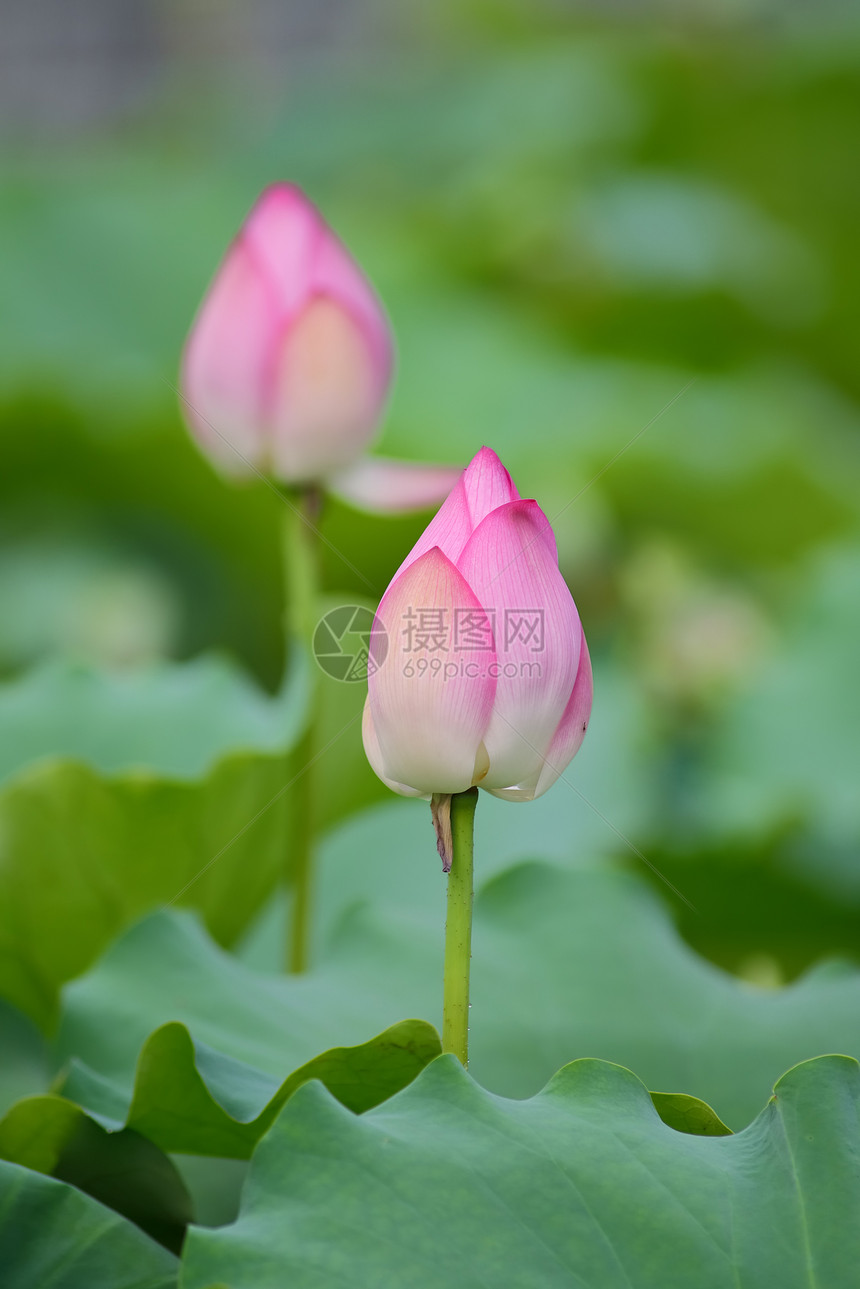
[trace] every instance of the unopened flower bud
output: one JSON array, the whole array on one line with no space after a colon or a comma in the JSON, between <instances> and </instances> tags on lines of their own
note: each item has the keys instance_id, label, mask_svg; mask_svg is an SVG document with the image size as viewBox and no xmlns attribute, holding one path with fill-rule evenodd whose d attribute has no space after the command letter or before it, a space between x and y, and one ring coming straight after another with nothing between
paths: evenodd
<instances>
[{"instance_id":1,"label":"unopened flower bud","mask_svg":"<svg viewBox=\"0 0 860 1289\"><path fill-rule=\"evenodd\" d=\"M263 192L224 258L198 312L185 349L181 378L184 407L189 424L202 449L225 473L240 476L262 471L287 484L316 481L352 465L376 432L389 387L393 357L391 334L383 308L363 273L313 205L297 187L277 183Z\"/></svg>"},{"instance_id":2,"label":"unopened flower bud","mask_svg":"<svg viewBox=\"0 0 860 1289\"><path fill-rule=\"evenodd\" d=\"M522 500L496 454L484 447L475 457L393 579L380 604L371 636L371 652L382 658L383 650L373 648L373 634L387 633L385 659L369 676L363 731L365 748L373 769L392 789L405 795L441 795L461 792L476 785L509 800L530 800L543 794L561 775L583 741L592 705L592 673L585 637L573 599L560 572L552 527L534 500Z\"/></svg>"}]
</instances>

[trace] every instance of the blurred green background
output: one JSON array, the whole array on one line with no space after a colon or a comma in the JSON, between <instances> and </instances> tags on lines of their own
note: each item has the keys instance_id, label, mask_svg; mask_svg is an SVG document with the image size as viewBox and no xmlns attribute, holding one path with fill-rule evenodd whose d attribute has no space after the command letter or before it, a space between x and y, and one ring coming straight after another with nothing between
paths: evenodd
<instances>
[{"instance_id":1,"label":"blurred green background","mask_svg":"<svg viewBox=\"0 0 860 1289\"><path fill-rule=\"evenodd\" d=\"M237 489L219 480L185 435L175 392L180 346L209 277L260 188L278 178L302 183L368 271L387 304L400 350L397 383L379 448L388 455L462 463L488 442L549 515L596 660L594 723L571 773L585 799L570 829L575 847L609 853L648 874L637 849L687 896L695 912L660 884L690 941L706 955L761 984L792 977L822 954L857 954L860 925L857 644L860 627L860 369L857 362L860 87L860 22L847 6L736 4L602 9L518 0L420 6L272 6L72 6L57 21L11 6L0 184L0 602L0 703L7 787L52 754L99 759L96 703L67 718L55 690L57 658L125 674L214 650L231 655L262 689L276 693L284 670L277 499L261 485ZM338 600L379 594L427 517L386 521L330 503L324 517L327 590ZM330 819L386 794L364 767L357 725L324 760ZM115 753L122 765L171 756L169 704L157 750ZM331 695L334 727L355 698Z\"/></svg>"}]
</instances>

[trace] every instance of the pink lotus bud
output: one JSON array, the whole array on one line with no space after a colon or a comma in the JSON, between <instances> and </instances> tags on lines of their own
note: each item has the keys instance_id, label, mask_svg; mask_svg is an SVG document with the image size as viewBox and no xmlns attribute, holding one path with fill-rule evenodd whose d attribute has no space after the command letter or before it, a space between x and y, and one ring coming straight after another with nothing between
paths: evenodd
<instances>
[{"instance_id":1,"label":"pink lotus bud","mask_svg":"<svg viewBox=\"0 0 860 1289\"><path fill-rule=\"evenodd\" d=\"M372 634L371 655L379 664L370 676L363 728L365 750L373 769L394 790L405 795L450 794L476 785L509 800L531 800L545 792L563 772L583 741L592 705L592 674L587 646L575 604L559 570L554 534L548 520L534 501L522 500L496 454L482 447L394 577L379 606Z\"/></svg>"},{"instance_id":2,"label":"pink lotus bud","mask_svg":"<svg viewBox=\"0 0 860 1289\"><path fill-rule=\"evenodd\" d=\"M182 369L183 402L190 428L207 454L228 474L243 476L262 469L283 482L310 482L350 466L375 434L390 383L393 356L390 332L381 304L360 269L308 199L294 186L277 183L264 191L230 247L201 306L187 342Z\"/></svg>"}]
</instances>

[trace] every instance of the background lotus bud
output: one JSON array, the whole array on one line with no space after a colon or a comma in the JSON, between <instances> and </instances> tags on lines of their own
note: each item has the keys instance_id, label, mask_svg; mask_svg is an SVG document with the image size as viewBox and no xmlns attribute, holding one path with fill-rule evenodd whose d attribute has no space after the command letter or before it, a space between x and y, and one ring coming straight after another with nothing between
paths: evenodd
<instances>
[{"instance_id":1,"label":"background lotus bud","mask_svg":"<svg viewBox=\"0 0 860 1289\"><path fill-rule=\"evenodd\" d=\"M262 469L283 482L311 482L352 464L377 429L390 382L393 356L391 336L383 308L360 269L308 199L295 186L277 183L263 192L228 251L202 303L187 342L181 374L184 408L191 429L206 453L228 474L245 475Z\"/></svg>"},{"instance_id":2,"label":"background lotus bud","mask_svg":"<svg viewBox=\"0 0 860 1289\"><path fill-rule=\"evenodd\" d=\"M548 520L534 501L521 499L496 454L482 447L398 571L381 601L375 621L372 654L383 660L370 677L363 727L365 750L376 773L394 790L406 795L453 794L477 785L497 796L513 800L531 800L546 791L564 770L583 740L592 704L592 676L589 654L575 604L559 570L554 534ZM383 633L387 636L387 653L380 647Z\"/></svg>"}]
</instances>

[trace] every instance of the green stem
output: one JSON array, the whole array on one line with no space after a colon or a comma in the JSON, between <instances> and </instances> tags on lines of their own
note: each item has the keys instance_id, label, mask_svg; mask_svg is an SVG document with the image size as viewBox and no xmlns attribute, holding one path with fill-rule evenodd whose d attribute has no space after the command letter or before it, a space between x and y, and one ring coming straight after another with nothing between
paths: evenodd
<instances>
[{"instance_id":1,"label":"green stem","mask_svg":"<svg viewBox=\"0 0 860 1289\"><path fill-rule=\"evenodd\" d=\"M289 917L286 967L290 973L303 973L308 966L313 875L314 771L316 707L317 686L313 684L305 733L295 748L291 761L292 776L302 775L295 785L289 847L286 857L286 879L293 892ZM286 583L286 612L285 621L288 654L298 644L310 657L313 634L317 622L320 573L318 541L314 526L319 507L319 495L314 489L286 493L283 526L283 560Z\"/></svg>"},{"instance_id":2,"label":"green stem","mask_svg":"<svg viewBox=\"0 0 860 1289\"><path fill-rule=\"evenodd\" d=\"M448 880L444 975L443 1027L442 1040L443 1051L455 1054L465 1068L468 1063L469 998L473 891L473 851L474 817L478 793L477 787L451 797L452 862Z\"/></svg>"}]
</instances>

